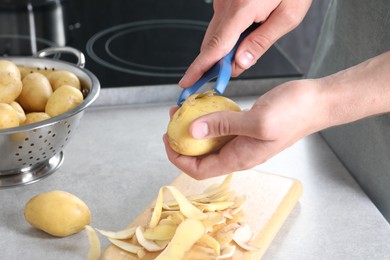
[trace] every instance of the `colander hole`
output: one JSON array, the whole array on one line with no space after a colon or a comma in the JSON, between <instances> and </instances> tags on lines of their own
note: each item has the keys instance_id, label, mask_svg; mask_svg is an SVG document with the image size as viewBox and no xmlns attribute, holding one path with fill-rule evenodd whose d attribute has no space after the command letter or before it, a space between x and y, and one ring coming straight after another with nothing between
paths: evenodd
<instances>
[{"instance_id":1,"label":"colander hole","mask_svg":"<svg viewBox=\"0 0 390 260\"><path fill-rule=\"evenodd\" d=\"M25 141L28 141L30 139L27 137L26 136Z\"/></svg>"},{"instance_id":2,"label":"colander hole","mask_svg":"<svg viewBox=\"0 0 390 260\"><path fill-rule=\"evenodd\" d=\"M45 139L44 142L45 143L49 140Z\"/></svg>"},{"instance_id":3,"label":"colander hole","mask_svg":"<svg viewBox=\"0 0 390 260\"><path fill-rule=\"evenodd\" d=\"M34 143L31 143L30 146L33 147L34 145Z\"/></svg>"},{"instance_id":4,"label":"colander hole","mask_svg":"<svg viewBox=\"0 0 390 260\"><path fill-rule=\"evenodd\" d=\"M54 138L56 135L57 134L53 134L52 137Z\"/></svg>"},{"instance_id":5,"label":"colander hole","mask_svg":"<svg viewBox=\"0 0 390 260\"><path fill-rule=\"evenodd\" d=\"M18 161L22 161L22 159L18 159Z\"/></svg>"},{"instance_id":6,"label":"colander hole","mask_svg":"<svg viewBox=\"0 0 390 260\"><path fill-rule=\"evenodd\" d=\"M71 130L69 130L68 133L69 135L71 132Z\"/></svg>"},{"instance_id":7,"label":"colander hole","mask_svg":"<svg viewBox=\"0 0 390 260\"><path fill-rule=\"evenodd\" d=\"M29 152L28 150L28 154L31 154L32 153L31 149Z\"/></svg>"},{"instance_id":8,"label":"colander hole","mask_svg":"<svg viewBox=\"0 0 390 260\"><path fill-rule=\"evenodd\" d=\"M46 159L47 157L48 156L44 156L43 159Z\"/></svg>"},{"instance_id":9,"label":"colander hole","mask_svg":"<svg viewBox=\"0 0 390 260\"><path fill-rule=\"evenodd\" d=\"M39 159L41 158L36 158L37 161L41 160Z\"/></svg>"},{"instance_id":10,"label":"colander hole","mask_svg":"<svg viewBox=\"0 0 390 260\"><path fill-rule=\"evenodd\" d=\"M42 155L45 155L46 153L47 152L43 152Z\"/></svg>"},{"instance_id":11,"label":"colander hole","mask_svg":"<svg viewBox=\"0 0 390 260\"><path fill-rule=\"evenodd\" d=\"M22 149L24 147L22 146L18 146L18 149Z\"/></svg>"},{"instance_id":12,"label":"colander hole","mask_svg":"<svg viewBox=\"0 0 390 260\"><path fill-rule=\"evenodd\" d=\"M48 145L49 146L52 144L49 142Z\"/></svg>"},{"instance_id":13,"label":"colander hole","mask_svg":"<svg viewBox=\"0 0 390 260\"><path fill-rule=\"evenodd\" d=\"M38 138L40 139L44 136L41 135L39 135Z\"/></svg>"},{"instance_id":14,"label":"colander hole","mask_svg":"<svg viewBox=\"0 0 390 260\"><path fill-rule=\"evenodd\" d=\"M51 129L50 132L49 130L47 134L50 135L52 133Z\"/></svg>"},{"instance_id":15,"label":"colander hole","mask_svg":"<svg viewBox=\"0 0 390 260\"><path fill-rule=\"evenodd\" d=\"M31 160L35 157L32 156L28 158L30 159Z\"/></svg>"},{"instance_id":16,"label":"colander hole","mask_svg":"<svg viewBox=\"0 0 390 260\"><path fill-rule=\"evenodd\" d=\"M36 133L37 131L37 129L34 129L33 132Z\"/></svg>"},{"instance_id":17,"label":"colander hole","mask_svg":"<svg viewBox=\"0 0 390 260\"><path fill-rule=\"evenodd\" d=\"M70 128L71 126L69 123L67 127Z\"/></svg>"},{"instance_id":18,"label":"colander hole","mask_svg":"<svg viewBox=\"0 0 390 260\"><path fill-rule=\"evenodd\" d=\"M53 147L50 147L49 150L53 150Z\"/></svg>"},{"instance_id":19,"label":"colander hole","mask_svg":"<svg viewBox=\"0 0 390 260\"><path fill-rule=\"evenodd\" d=\"M21 154L17 153L16 152L15 156L19 156Z\"/></svg>"},{"instance_id":20,"label":"colander hole","mask_svg":"<svg viewBox=\"0 0 390 260\"><path fill-rule=\"evenodd\" d=\"M68 137L66 137L65 139L66 143L68 141Z\"/></svg>"}]
</instances>

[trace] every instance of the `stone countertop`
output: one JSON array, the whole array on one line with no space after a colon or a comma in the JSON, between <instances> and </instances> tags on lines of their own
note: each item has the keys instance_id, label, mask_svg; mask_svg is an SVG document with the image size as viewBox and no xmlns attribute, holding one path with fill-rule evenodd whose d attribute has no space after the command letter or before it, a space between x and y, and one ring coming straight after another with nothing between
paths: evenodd
<instances>
[{"instance_id":1,"label":"stone countertop","mask_svg":"<svg viewBox=\"0 0 390 260\"><path fill-rule=\"evenodd\" d=\"M34 195L51 190L63 190L75 194L89 205L92 215L92 227L110 230L119 230L125 227L154 200L160 187L170 183L179 172L167 159L161 138L166 129L170 103L111 106L95 106L86 110L76 133L64 150L65 159L59 170L51 175L33 184L0 190L0 259L86 259L88 248L87 235L83 232L64 238L54 238L33 228L24 220L23 209L26 202ZM256 169L295 178L302 182L304 189L301 199L295 207L263 258L270 259L390 259L390 226L343 166L324 141L319 134L313 134L291 146ZM254 98L236 98L243 108L249 108L253 102ZM101 241L104 248L109 244L103 237Z\"/></svg>"}]
</instances>

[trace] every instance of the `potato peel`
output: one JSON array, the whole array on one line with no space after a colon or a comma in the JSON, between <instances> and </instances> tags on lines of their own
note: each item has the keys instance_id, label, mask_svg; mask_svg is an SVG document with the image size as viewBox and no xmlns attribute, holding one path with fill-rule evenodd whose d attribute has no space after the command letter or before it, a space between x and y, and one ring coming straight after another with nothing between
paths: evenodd
<instances>
[{"instance_id":1,"label":"potato peel","mask_svg":"<svg viewBox=\"0 0 390 260\"><path fill-rule=\"evenodd\" d=\"M108 231L104 230L96 229L98 232L106 237L116 239L128 239L134 236L134 235L136 231L136 227L132 227L130 228L116 232Z\"/></svg>"},{"instance_id":2,"label":"potato peel","mask_svg":"<svg viewBox=\"0 0 390 260\"><path fill-rule=\"evenodd\" d=\"M88 258L86 259L91 260L98 260L101 254L101 248L100 241L95 231L91 226L87 225L86 224L85 228L88 237L90 248L89 246Z\"/></svg>"},{"instance_id":3,"label":"potato peel","mask_svg":"<svg viewBox=\"0 0 390 260\"><path fill-rule=\"evenodd\" d=\"M112 243L123 250L133 254L140 258L144 257L149 252L161 252L156 259L163 260L195 259L227 259L232 257L237 250L236 244L243 250L250 251L259 249L250 244L252 233L250 226L242 222L243 218L242 210L245 200L245 196L236 196L229 188L230 181L233 175L229 174L221 184L208 187L202 194L186 196L173 186L164 186L160 188L149 222L142 226L133 227L117 232L98 230L100 234L104 235ZM164 202L164 191L169 191L173 197L172 201Z\"/></svg>"},{"instance_id":4,"label":"potato peel","mask_svg":"<svg viewBox=\"0 0 390 260\"><path fill-rule=\"evenodd\" d=\"M116 239L108 238L109 241L116 246L124 250L125 251L136 254L138 254L140 250L142 250L144 249L140 246L135 245L131 243L121 240Z\"/></svg>"}]
</instances>

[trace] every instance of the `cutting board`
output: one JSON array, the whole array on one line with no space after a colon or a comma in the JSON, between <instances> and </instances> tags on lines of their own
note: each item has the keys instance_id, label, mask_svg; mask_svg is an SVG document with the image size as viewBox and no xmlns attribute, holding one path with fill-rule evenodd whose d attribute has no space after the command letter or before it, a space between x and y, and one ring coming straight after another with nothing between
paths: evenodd
<instances>
[{"instance_id":1,"label":"cutting board","mask_svg":"<svg viewBox=\"0 0 390 260\"><path fill-rule=\"evenodd\" d=\"M233 191L238 195L246 195L246 201L243 209L245 213L245 220L251 228L254 235L252 244L261 249L254 252L236 250L233 260L252 259L260 259L267 249L275 236L297 202L302 192L302 186L300 181L269 173L261 172L254 170L248 170L234 173L230 186ZM194 180L185 174L181 173L176 178L171 185L177 187L184 195L192 195L202 193L205 188L214 183L221 183L225 177L218 177L200 181ZM130 260L137 259L137 257L120 249L114 245L110 244L102 254L102 260ZM149 206L145 211L134 220L129 226L145 225L149 222L151 211ZM148 253L143 259L154 259L157 254Z\"/></svg>"}]
</instances>

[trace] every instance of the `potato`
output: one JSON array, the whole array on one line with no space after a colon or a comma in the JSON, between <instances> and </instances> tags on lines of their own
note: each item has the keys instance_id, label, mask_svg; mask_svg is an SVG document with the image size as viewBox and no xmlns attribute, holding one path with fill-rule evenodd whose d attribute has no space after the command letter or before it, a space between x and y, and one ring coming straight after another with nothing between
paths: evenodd
<instances>
[{"instance_id":1,"label":"potato","mask_svg":"<svg viewBox=\"0 0 390 260\"><path fill-rule=\"evenodd\" d=\"M76 88L80 90L81 89L80 84L80 82L77 76L71 72L62 70L58 70L51 73L47 75L47 76L54 91L60 87L64 85L69 85Z\"/></svg>"},{"instance_id":2,"label":"potato","mask_svg":"<svg viewBox=\"0 0 390 260\"><path fill-rule=\"evenodd\" d=\"M8 75L20 81L21 79L21 74L17 66L17 65L12 62L8 60L0 60L0 71L1 73L5 72Z\"/></svg>"},{"instance_id":3,"label":"potato","mask_svg":"<svg viewBox=\"0 0 390 260\"><path fill-rule=\"evenodd\" d=\"M43 75L39 73L33 73L26 75L22 81L23 85L22 91L19 96L18 100L20 104L26 111L33 112L44 112L46 104L49 98L53 92L50 84L47 78Z\"/></svg>"},{"instance_id":4,"label":"potato","mask_svg":"<svg viewBox=\"0 0 390 260\"><path fill-rule=\"evenodd\" d=\"M19 122L20 126L26 119L26 116L24 111L23 109L18 102L14 101L10 103L11 107L15 110L19 118Z\"/></svg>"},{"instance_id":5,"label":"potato","mask_svg":"<svg viewBox=\"0 0 390 260\"><path fill-rule=\"evenodd\" d=\"M55 90L49 99L46 105L45 112L52 117L59 115L68 111L74 108L83 102L83 96L80 90L68 85L64 85Z\"/></svg>"},{"instance_id":6,"label":"potato","mask_svg":"<svg viewBox=\"0 0 390 260\"><path fill-rule=\"evenodd\" d=\"M22 125L25 125L34 123L49 119L52 118L49 115L44 112L33 112L26 114L26 118Z\"/></svg>"},{"instance_id":7,"label":"potato","mask_svg":"<svg viewBox=\"0 0 390 260\"><path fill-rule=\"evenodd\" d=\"M91 222L91 214L87 205L80 199L74 195L64 191L55 190L37 195L28 201L25 206L24 213L25 220L34 227L54 236L63 237L74 234L80 231Z\"/></svg>"},{"instance_id":8,"label":"potato","mask_svg":"<svg viewBox=\"0 0 390 260\"><path fill-rule=\"evenodd\" d=\"M20 94L22 90L22 83L20 79L17 79L11 75L6 72L1 72L0 70L0 102L3 103L8 103L8 104L14 101Z\"/></svg>"},{"instance_id":9,"label":"potato","mask_svg":"<svg viewBox=\"0 0 390 260\"><path fill-rule=\"evenodd\" d=\"M1 103L0 104L0 129L4 129L8 128L15 127L19 126L19 118L16 112L9 104Z\"/></svg>"},{"instance_id":10,"label":"potato","mask_svg":"<svg viewBox=\"0 0 390 260\"><path fill-rule=\"evenodd\" d=\"M18 66L19 72L20 70L21 77L22 79L29 74L34 73L39 73L46 76L54 71L54 69L50 69L44 68L46 69L35 68L22 66Z\"/></svg>"},{"instance_id":11,"label":"potato","mask_svg":"<svg viewBox=\"0 0 390 260\"><path fill-rule=\"evenodd\" d=\"M195 94L189 97L175 113L170 121L168 125L167 134L170 146L173 150L181 154L191 156L198 156L217 151L226 143L231 140L234 136L226 136L213 138L201 139L197 140L192 137L189 132L189 126L196 118L214 112L226 110L241 111L240 107L234 101L222 96L215 96L213 91L209 91L202 94Z\"/></svg>"}]
</instances>

